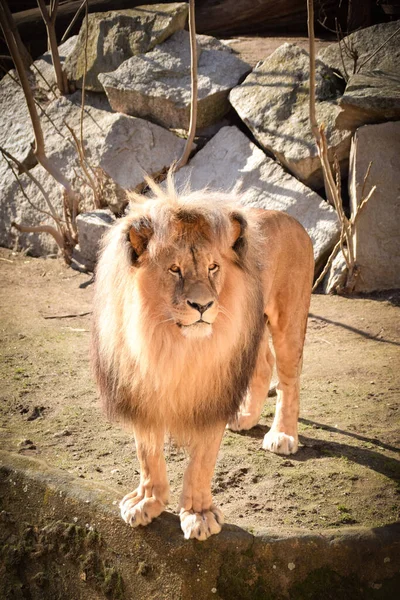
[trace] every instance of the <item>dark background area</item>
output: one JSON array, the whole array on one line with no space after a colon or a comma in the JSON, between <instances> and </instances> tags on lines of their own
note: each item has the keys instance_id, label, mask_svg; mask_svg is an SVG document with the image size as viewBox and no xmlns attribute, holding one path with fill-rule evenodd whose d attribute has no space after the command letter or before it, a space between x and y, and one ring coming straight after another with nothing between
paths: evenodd
<instances>
[{"instance_id":1,"label":"dark background area","mask_svg":"<svg viewBox=\"0 0 400 600\"><path fill-rule=\"evenodd\" d=\"M242 35L301 35L307 32L307 0L196 0L196 26L198 32L223 37ZM336 37L337 27L343 34L377 23L400 17L400 0L315 0L316 34L322 37ZM34 59L46 50L46 32L36 0L8 0L8 4L13 14L22 38ZM60 0L56 26L59 41L82 3L82 0ZM155 4L158 0L89 0L89 11L94 12L123 9L145 4ZM84 14L83 9L72 30L71 35L78 33Z\"/></svg>"}]
</instances>

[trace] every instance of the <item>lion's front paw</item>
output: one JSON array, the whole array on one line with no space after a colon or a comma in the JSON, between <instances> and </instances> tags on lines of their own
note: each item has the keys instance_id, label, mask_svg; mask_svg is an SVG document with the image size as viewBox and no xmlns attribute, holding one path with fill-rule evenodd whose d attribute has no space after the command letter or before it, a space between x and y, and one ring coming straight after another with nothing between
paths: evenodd
<instances>
[{"instance_id":1,"label":"lion's front paw","mask_svg":"<svg viewBox=\"0 0 400 600\"><path fill-rule=\"evenodd\" d=\"M222 512L215 506L211 505L210 509L200 512L195 512L192 510L187 510L181 509L180 513L181 527L184 533L185 540L186 539L194 538L203 541L212 535L220 532L224 520Z\"/></svg>"},{"instance_id":2,"label":"lion's front paw","mask_svg":"<svg viewBox=\"0 0 400 600\"><path fill-rule=\"evenodd\" d=\"M141 525L146 526L155 518L159 516L166 506L160 501L153 497L149 498L144 498L143 494L135 490L124 497L120 503L121 515L125 522L134 527Z\"/></svg>"},{"instance_id":3,"label":"lion's front paw","mask_svg":"<svg viewBox=\"0 0 400 600\"><path fill-rule=\"evenodd\" d=\"M264 450L268 450L274 453L288 455L296 453L298 449L298 440L294 437L281 432L273 431L271 430L265 435L262 446Z\"/></svg>"},{"instance_id":4,"label":"lion's front paw","mask_svg":"<svg viewBox=\"0 0 400 600\"><path fill-rule=\"evenodd\" d=\"M235 431L248 430L252 428L257 425L259 420L258 416L254 416L253 414L246 412L240 412L227 424L226 428Z\"/></svg>"}]
</instances>

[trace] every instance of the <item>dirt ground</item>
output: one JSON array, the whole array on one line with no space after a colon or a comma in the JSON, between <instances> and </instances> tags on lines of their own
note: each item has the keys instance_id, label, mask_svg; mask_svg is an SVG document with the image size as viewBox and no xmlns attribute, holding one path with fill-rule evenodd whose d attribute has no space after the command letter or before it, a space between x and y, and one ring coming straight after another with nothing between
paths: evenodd
<instances>
[{"instance_id":1,"label":"dirt ground","mask_svg":"<svg viewBox=\"0 0 400 600\"><path fill-rule=\"evenodd\" d=\"M264 60L274 52L279 47L285 43L292 43L308 51L309 42L307 37L292 36L292 37L283 36L279 37L271 36L237 36L233 38L224 40L241 59L248 62L253 69L260 60ZM336 39L317 39L315 41L315 47L317 53L327 46L337 41Z\"/></svg>"},{"instance_id":2,"label":"dirt ground","mask_svg":"<svg viewBox=\"0 0 400 600\"><path fill-rule=\"evenodd\" d=\"M274 397L267 400L260 424L251 431L240 434L227 431L224 436L213 483L214 500L223 508L226 520L254 532L271 528L311 530L344 526L378 526L396 521L399 515L400 470L399 461L400 335L400 292L390 292L373 297L352 299L314 295L311 306L302 380L300 431L301 449L289 458L263 452L261 442L274 413ZM95 389L89 372L88 353L92 288L90 276L70 270L59 259L35 259L0 248L1 305L0 324L0 444L3 449L40 458L81 478L109 483L116 488L116 501L134 487L138 477L138 467L130 434L107 422L100 412ZM171 511L176 510L186 456L167 443L166 452L172 491Z\"/></svg>"}]
</instances>

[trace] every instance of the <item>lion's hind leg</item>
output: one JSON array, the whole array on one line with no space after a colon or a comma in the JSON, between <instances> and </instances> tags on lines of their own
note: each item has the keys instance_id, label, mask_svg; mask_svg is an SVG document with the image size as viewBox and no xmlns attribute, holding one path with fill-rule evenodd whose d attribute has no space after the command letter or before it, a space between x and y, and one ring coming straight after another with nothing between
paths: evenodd
<instances>
[{"instance_id":1,"label":"lion's hind leg","mask_svg":"<svg viewBox=\"0 0 400 600\"><path fill-rule=\"evenodd\" d=\"M269 331L266 326L260 346L256 366L245 398L236 416L228 423L227 428L234 431L247 430L258 424L264 403L267 397L271 380L274 363L274 358L269 346Z\"/></svg>"},{"instance_id":2,"label":"lion's hind leg","mask_svg":"<svg viewBox=\"0 0 400 600\"><path fill-rule=\"evenodd\" d=\"M169 495L169 486L167 478L165 461L163 453L164 431L157 432L151 442L147 436L135 428L135 437L137 453L140 465L140 483L136 490L126 495L120 503L121 516L127 523L133 527L140 525L146 525L161 514L168 503Z\"/></svg>"},{"instance_id":3,"label":"lion's hind leg","mask_svg":"<svg viewBox=\"0 0 400 600\"><path fill-rule=\"evenodd\" d=\"M263 442L263 448L275 453L287 455L296 453L298 449L298 427L299 405L300 376L302 364L302 359L308 309L308 304L301 313L292 318L283 312L277 318L270 321L272 335L275 352L277 372L279 381L277 388L277 399L274 419L270 430L265 436Z\"/></svg>"},{"instance_id":4,"label":"lion's hind leg","mask_svg":"<svg viewBox=\"0 0 400 600\"><path fill-rule=\"evenodd\" d=\"M180 513L181 527L186 539L194 538L200 540L205 540L210 536L220 532L223 521L222 512L212 503L211 488L211 482L213 475L217 456L225 426L226 424L222 423L212 428L196 433L188 448L190 457L189 463L184 476L183 489L180 501Z\"/></svg>"}]
</instances>

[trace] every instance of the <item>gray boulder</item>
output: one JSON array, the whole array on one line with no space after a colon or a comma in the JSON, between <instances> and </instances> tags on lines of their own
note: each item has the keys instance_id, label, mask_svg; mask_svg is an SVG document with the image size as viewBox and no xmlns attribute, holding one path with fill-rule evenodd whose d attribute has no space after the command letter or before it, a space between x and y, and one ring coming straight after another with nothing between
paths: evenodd
<instances>
[{"instance_id":1,"label":"gray boulder","mask_svg":"<svg viewBox=\"0 0 400 600\"><path fill-rule=\"evenodd\" d=\"M32 145L34 141L34 136L30 118L24 94L15 70L10 70L0 81L0 145L29 168L37 163L32 151ZM39 103L37 109L40 116L45 119L45 111L39 107L46 106L54 97L53 89L55 84L55 76L50 53L46 53L34 62L28 73L29 79L36 99ZM60 59L63 64L66 55L73 47L76 41L76 35L59 47ZM4 186L4 177L13 177L5 159L0 156L0 186Z\"/></svg>"},{"instance_id":2,"label":"gray boulder","mask_svg":"<svg viewBox=\"0 0 400 600\"><path fill-rule=\"evenodd\" d=\"M205 187L223 192L235 191L239 193L243 204L259 208L284 211L296 218L305 228L311 237L314 248L314 256L318 267L320 262L336 243L340 229L337 214L320 196L289 174L278 164L256 146L236 127L224 127L210 142L191 159L190 163L176 174L175 179L178 189L188 182L191 190L199 190Z\"/></svg>"},{"instance_id":3,"label":"gray boulder","mask_svg":"<svg viewBox=\"0 0 400 600\"><path fill-rule=\"evenodd\" d=\"M285 43L263 62L259 63L243 83L232 90L230 94L230 101L243 121L249 128L263 149L271 153L290 171L306 185L316 188L323 186L323 175L309 119L309 95L308 91L309 63L309 56L307 52L293 44ZM329 67L317 60L316 69L316 115L319 123L324 123L327 138L329 158L332 162L336 154L344 174L347 170L352 131L351 119L343 120L343 109L339 106L338 101L343 90L342 84Z\"/></svg>"},{"instance_id":4,"label":"gray boulder","mask_svg":"<svg viewBox=\"0 0 400 600\"><path fill-rule=\"evenodd\" d=\"M371 171L365 187L364 196L368 193L372 186L377 185L376 190L360 214L356 224L355 249L355 256L359 271L355 286L355 291L366 292L400 287L400 184L398 175L400 171L400 122L389 122L384 124L366 125L358 129L355 135L355 141L352 151L349 181L350 200L353 215L362 200L361 196L364 185L364 178L370 161L372 161Z\"/></svg>"},{"instance_id":5,"label":"gray boulder","mask_svg":"<svg viewBox=\"0 0 400 600\"><path fill-rule=\"evenodd\" d=\"M372 26L355 32L346 37L340 43L335 43L320 51L318 56L322 61L333 69L339 71L346 80L357 72L368 73L375 70L400 72L400 42L399 21L393 21Z\"/></svg>"},{"instance_id":6,"label":"gray boulder","mask_svg":"<svg viewBox=\"0 0 400 600\"><path fill-rule=\"evenodd\" d=\"M31 146L34 138L30 119L24 95L21 87L18 82L18 77L15 71L11 70L0 81L0 145L13 155L21 162L27 161L30 165L35 164L35 160L32 155ZM12 174L8 167L6 160L0 156L0 187L4 182L4 177Z\"/></svg>"},{"instance_id":7,"label":"gray boulder","mask_svg":"<svg viewBox=\"0 0 400 600\"><path fill-rule=\"evenodd\" d=\"M330 294L339 293L345 289L347 276L347 266L343 254L340 249L339 251L333 260L331 265L323 281L323 290L325 294Z\"/></svg>"},{"instance_id":8,"label":"gray boulder","mask_svg":"<svg viewBox=\"0 0 400 600\"><path fill-rule=\"evenodd\" d=\"M99 80L103 85L111 106L116 111L148 119L168 128L188 129L190 116L191 81L190 68L190 45L188 32L182 31L175 34L165 42L147 54L135 56L126 61L114 72L99 75ZM239 59L225 46L216 40L205 36L197 36L198 48L198 102L197 129L207 127L219 121L229 111L228 93L250 69L249 65Z\"/></svg>"},{"instance_id":9,"label":"gray boulder","mask_svg":"<svg viewBox=\"0 0 400 600\"><path fill-rule=\"evenodd\" d=\"M341 107L347 111L352 111L354 118L359 125L368 123L385 121L400 118L400 40L399 21L372 26L355 32L346 37L339 43L330 45L319 53L320 59L332 68L341 73L347 84L344 94L339 103Z\"/></svg>"},{"instance_id":10,"label":"gray boulder","mask_svg":"<svg viewBox=\"0 0 400 600\"><path fill-rule=\"evenodd\" d=\"M362 124L366 124L370 122L379 122L396 119L400 119L400 63L397 71L385 71L375 70L369 73L363 72L350 76L344 94L340 100L340 106L347 110L351 110L358 115L357 120Z\"/></svg>"},{"instance_id":11,"label":"gray boulder","mask_svg":"<svg viewBox=\"0 0 400 600\"><path fill-rule=\"evenodd\" d=\"M87 65L86 88L95 91L103 91L102 87L97 78L98 74L116 70L126 60L132 56L149 51L157 44L161 43L171 35L185 26L189 6L185 3L158 4L139 6L133 9L89 14L88 19ZM78 87L82 86L83 76L85 69L85 58L86 26L84 20L75 49L68 58L65 65L68 78L76 83Z\"/></svg>"},{"instance_id":12,"label":"gray boulder","mask_svg":"<svg viewBox=\"0 0 400 600\"><path fill-rule=\"evenodd\" d=\"M97 168L101 169L102 184L104 173L120 187L126 189L134 188L144 182L145 173L156 174L169 165L181 155L185 141L155 124L128 116L113 113L106 109L108 105L106 99L95 95L93 105L86 104L83 129L85 151L92 179L98 184ZM92 189L87 185L70 133L65 125L66 121L79 137L81 93L78 92L68 98L63 96L50 104L46 111L47 117L42 119L47 155L82 195L82 210L90 210L94 205ZM26 197L9 171L3 177L0 192L0 245L11 247L14 242L14 236L10 228L12 221L37 226L40 222L51 223L51 218L39 211L49 211L45 200L34 183L24 174L20 178ZM60 187L41 165L36 165L30 172L43 186L56 210L61 214L63 197ZM21 234L18 241L23 248L29 247L34 256L54 252L56 247L51 237L45 234ZM89 95L88 102L92 101Z\"/></svg>"},{"instance_id":13,"label":"gray boulder","mask_svg":"<svg viewBox=\"0 0 400 600\"><path fill-rule=\"evenodd\" d=\"M74 259L92 272L95 266L100 245L101 238L110 228L114 224L115 220L113 213L109 210L101 209L83 213L77 216L77 228L78 232L79 246L74 249Z\"/></svg>"}]
</instances>

